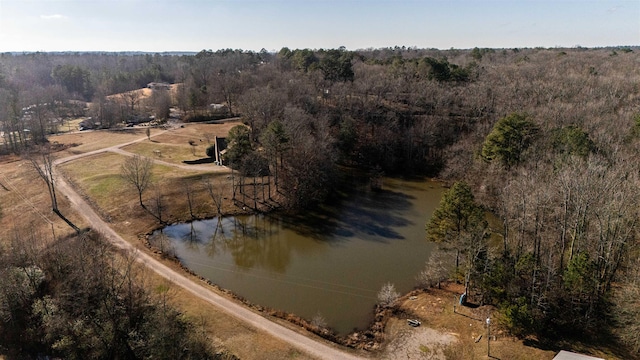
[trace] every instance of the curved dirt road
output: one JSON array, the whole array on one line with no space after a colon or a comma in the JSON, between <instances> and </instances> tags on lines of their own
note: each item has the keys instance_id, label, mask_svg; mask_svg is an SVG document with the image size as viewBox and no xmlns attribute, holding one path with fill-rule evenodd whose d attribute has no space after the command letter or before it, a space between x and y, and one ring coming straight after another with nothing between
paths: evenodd
<instances>
[{"instance_id":1,"label":"curved dirt road","mask_svg":"<svg viewBox=\"0 0 640 360\"><path fill-rule=\"evenodd\" d=\"M257 328L287 342L293 346L314 357L321 359L361 359L361 358L340 350L327 344L314 340L273 322L237 303L221 296L213 291L201 285L177 271L170 268L146 253L141 252L115 232L73 188L62 176L56 176L57 188L61 194L66 196L74 209L85 218L94 230L102 234L106 239L119 248L135 253L139 261L158 274L187 290L202 299ZM107 151L121 152L117 150L126 144L119 145L61 159L55 160L54 165L65 163L83 157Z\"/></svg>"}]
</instances>

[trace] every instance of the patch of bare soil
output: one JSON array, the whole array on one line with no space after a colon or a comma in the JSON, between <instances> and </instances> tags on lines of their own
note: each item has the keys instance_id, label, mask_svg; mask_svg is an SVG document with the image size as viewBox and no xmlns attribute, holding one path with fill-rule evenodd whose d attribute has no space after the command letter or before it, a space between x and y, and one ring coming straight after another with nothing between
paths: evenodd
<instances>
[{"instance_id":1,"label":"patch of bare soil","mask_svg":"<svg viewBox=\"0 0 640 360\"><path fill-rule=\"evenodd\" d=\"M406 322L398 319L392 319L388 325L390 331L395 332L395 336L389 343L380 357L382 359L430 359L435 360L446 359L444 351L447 347L453 344L458 340L456 336L452 334L425 327L409 327Z\"/></svg>"},{"instance_id":2,"label":"patch of bare soil","mask_svg":"<svg viewBox=\"0 0 640 360\"><path fill-rule=\"evenodd\" d=\"M444 285L442 289L415 290L399 299L397 308L386 321L384 336L387 342L383 344L379 357L383 359L486 359L488 355L486 318L491 317L490 340L490 354L492 358L504 359L552 359L556 352L528 346L521 340L513 338L501 329L493 307L470 304L466 306L458 305L457 298L464 290L463 285L452 283ZM413 319L421 321L420 327L412 327L408 325L407 319Z\"/></svg>"},{"instance_id":3,"label":"patch of bare soil","mask_svg":"<svg viewBox=\"0 0 640 360\"><path fill-rule=\"evenodd\" d=\"M134 97L138 99L138 100L142 100L147 98L151 96L152 92L152 89L146 88L140 88L142 89L138 89L116 94L110 95L105 98L110 99L118 99L127 96Z\"/></svg>"}]
</instances>

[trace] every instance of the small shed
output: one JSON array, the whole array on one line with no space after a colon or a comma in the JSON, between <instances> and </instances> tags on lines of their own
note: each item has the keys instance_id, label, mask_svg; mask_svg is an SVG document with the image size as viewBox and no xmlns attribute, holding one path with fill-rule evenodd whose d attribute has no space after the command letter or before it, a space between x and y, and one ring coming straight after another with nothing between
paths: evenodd
<instances>
[{"instance_id":1,"label":"small shed","mask_svg":"<svg viewBox=\"0 0 640 360\"><path fill-rule=\"evenodd\" d=\"M552 359L555 360L605 360L602 358L594 357L586 355L571 352L563 350L562 350Z\"/></svg>"}]
</instances>

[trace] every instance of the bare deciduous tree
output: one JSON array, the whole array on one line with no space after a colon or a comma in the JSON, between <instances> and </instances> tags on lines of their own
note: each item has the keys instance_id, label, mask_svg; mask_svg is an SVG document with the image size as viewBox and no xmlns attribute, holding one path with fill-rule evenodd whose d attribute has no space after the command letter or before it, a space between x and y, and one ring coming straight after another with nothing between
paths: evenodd
<instances>
[{"instance_id":1,"label":"bare deciduous tree","mask_svg":"<svg viewBox=\"0 0 640 360\"><path fill-rule=\"evenodd\" d=\"M121 167L121 175L124 180L135 187L138 193L141 207L146 208L142 200L143 192L147 189L151 182L153 162L152 158L143 157L137 154L125 160L125 161Z\"/></svg>"},{"instance_id":2,"label":"bare deciduous tree","mask_svg":"<svg viewBox=\"0 0 640 360\"><path fill-rule=\"evenodd\" d=\"M160 252L163 257L167 257L171 258L176 256L175 247L171 243L168 237L165 233L161 231L160 233L153 236L149 238L150 245L157 248Z\"/></svg>"},{"instance_id":3,"label":"bare deciduous tree","mask_svg":"<svg viewBox=\"0 0 640 360\"><path fill-rule=\"evenodd\" d=\"M328 325L326 319L322 316L323 315L319 312L315 314L311 321L311 325L316 327L320 329L325 329Z\"/></svg>"},{"instance_id":4,"label":"bare deciduous tree","mask_svg":"<svg viewBox=\"0 0 640 360\"><path fill-rule=\"evenodd\" d=\"M400 295L396 290L394 284L388 282L382 286L381 290L377 294L378 303L382 306L392 306L396 301Z\"/></svg>"},{"instance_id":5,"label":"bare deciduous tree","mask_svg":"<svg viewBox=\"0 0 640 360\"><path fill-rule=\"evenodd\" d=\"M190 139L188 142L191 147L191 151L193 156L197 155L196 154L196 150L197 142L196 144L195 140Z\"/></svg>"},{"instance_id":6,"label":"bare deciduous tree","mask_svg":"<svg viewBox=\"0 0 640 360\"><path fill-rule=\"evenodd\" d=\"M452 258L452 253L444 251L440 249L434 249L426 263L424 269L418 274L417 278L418 282L421 286L430 287L435 285L440 289L441 282L447 280L451 274L452 270L450 266Z\"/></svg>"},{"instance_id":7,"label":"bare deciduous tree","mask_svg":"<svg viewBox=\"0 0 640 360\"><path fill-rule=\"evenodd\" d=\"M68 224L71 227L77 232L81 230L59 211L55 185L55 179L53 169L53 162L49 148L41 147L39 154L42 156L42 165L40 165L34 156L30 156L30 161L33 167L37 172L40 177L45 183L47 186L51 201L52 211Z\"/></svg>"},{"instance_id":8,"label":"bare deciduous tree","mask_svg":"<svg viewBox=\"0 0 640 360\"><path fill-rule=\"evenodd\" d=\"M218 179L217 181L210 179L212 178L207 178L203 183L205 188L207 191L211 199L219 218L222 214L222 204L226 190L222 180Z\"/></svg>"},{"instance_id":9,"label":"bare deciduous tree","mask_svg":"<svg viewBox=\"0 0 640 360\"><path fill-rule=\"evenodd\" d=\"M631 273L621 287L614 292L614 301L615 305L612 314L615 320L621 325L617 332L618 338L628 345L635 354L640 354L640 271L638 271L637 262L635 268Z\"/></svg>"},{"instance_id":10,"label":"bare deciduous tree","mask_svg":"<svg viewBox=\"0 0 640 360\"><path fill-rule=\"evenodd\" d=\"M55 188L55 182L53 174L53 163L52 159L48 150L44 148L40 152L42 159L42 165L39 164L35 157L30 157L30 161L33 167L37 172L40 177L44 180L47 186L50 197L52 209L55 211L58 209L57 198Z\"/></svg>"},{"instance_id":11,"label":"bare deciduous tree","mask_svg":"<svg viewBox=\"0 0 640 360\"><path fill-rule=\"evenodd\" d=\"M151 104L154 116L156 120L160 121L164 121L169 117L170 113L171 101L171 97L168 90L153 90L151 97Z\"/></svg>"},{"instance_id":12,"label":"bare deciduous tree","mask_svg":"<svg viewBox=\"0 0 640 360\"><path fill-rule=\"evenodd\" d=\"M186 179L182 182L187 200L187 203L189 210L190 215L192 220L195 219L194 211L194 190L191 185Z\"/></svg>"},{"instance_id":13,"label":"bare deciduous tree","mask_svg":"<svg viewBox=\"0 0 640 360\"><path fill-rule=\"evenodd\" d=\"M139 104L142 98L142 94L141 90L134 90L126 92L120 94L120 98L125 105L128 110L129 114L132 115L136 114L136 108Z\"/></svg>"},{"instance_id":14,"label":"bare deciduous tree","mask_svg":"<svg viewBox=\"0 0 640 360\"><path fill-rule=\"evenodd\" d=\"M155 186L154 189L153 206L152 213L158 220L162 224L164 224L163 216L166 206L164 201L164 197L161 190L159 186Z\"/></svg>"}]
</instances>

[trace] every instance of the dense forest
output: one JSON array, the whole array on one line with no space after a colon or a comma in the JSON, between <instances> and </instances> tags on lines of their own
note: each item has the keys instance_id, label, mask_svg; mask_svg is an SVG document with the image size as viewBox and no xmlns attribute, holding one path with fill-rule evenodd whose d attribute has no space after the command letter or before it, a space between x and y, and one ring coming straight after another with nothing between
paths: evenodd
<instances>
[{"instance_id":1,"label":"dense forest","mask_svg":"<svg viewBox=\"0 0 640 360\"><path fill-rule=\"evenodd\" d=\"M228 359L233 357L214 352L204 331L188 321L180 312L168 304L169 288L160 286L153 294L144 288L145 280L134 257L115 254L111 246L98 235L89 232L47 244L35 233L14 231L9 244L0 247L0 273L3 285L0 290L0 351L11 359L52 357L70 359Z\"/></svg>"},{"instance_id":2,"label":"dense forest","mask_svg":"<svg viewBox=\"0 0 640 360\"><path fill-rule=\"evenodd\" d=\"M239 116L247 126L232 132L227 161L246 176L272 176L276 187L286 198L285 207L293 209L309 206L329 198L342 168L358 168L373 177L427 175L452 183L435 215L426 225L426 239L440 243L439 258L428 259L425 278L457 277L466 284L468 300L498 306L504 326L518 336L536 335L543 340L573 334L618 340L636 354L640 351L640 287L638 230L640 187L637 159L640 148L640 48L508 49L437 50L397 47L351 51L344 49L282 49L276 53L235 50L202 51L194 55L129 54L102 53L62 54L37 53L0 55L0 125L4 141L2 153L22 153L37 144L47 143L46 135L70 118L89 115L101 128L120 127L136 118L168 119L170 106L179 109L184 121L219 119L222 106L227 117ZM177 84L170 97L160 89L144 101L132 95L112 95L147 86L151 81Z\"/></svg>"}]
</instances>

